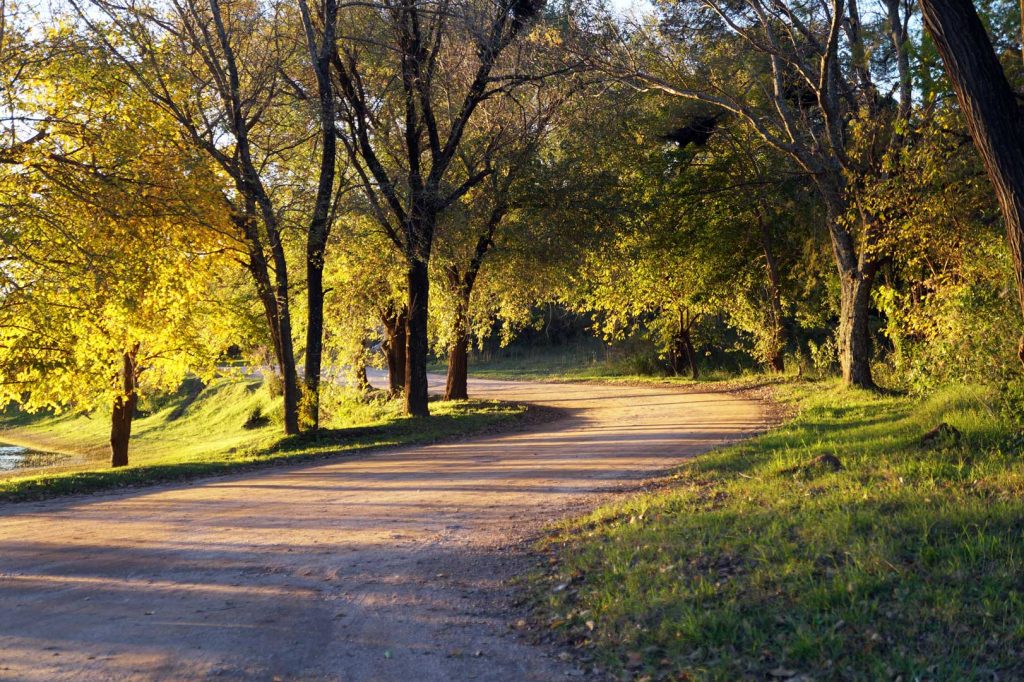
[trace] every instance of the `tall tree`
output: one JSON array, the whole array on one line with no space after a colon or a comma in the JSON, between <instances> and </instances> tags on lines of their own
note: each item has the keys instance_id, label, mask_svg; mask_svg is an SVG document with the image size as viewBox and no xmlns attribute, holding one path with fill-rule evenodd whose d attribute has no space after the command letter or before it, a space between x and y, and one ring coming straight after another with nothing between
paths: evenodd
<instances>
[{"instance_id":1,"label":"tall tree","mask_svg":"<svg viewBox=\"0 0 1024 682\"><path fill-rule=\"evenodd\" d=\"M47 135L24 154L18 164L0 166L0 191L4 197L0 238L0 370L0 400L17 402L30 410L67 408L87 411L104 404L110 409L111 465L126 466L132 422L141 392L147 388L174 389L189 370L211 373L228 336L223 313L212 303L230 245L208 221L220 217L217 178L191 153L166 139L174 124L128 90L101 52L82 46L50 65L42 76L52 94L28 112L48 121Z\"/></svg>"},{"instance_id":2,"label":"tall tree","mask_svg":"<svg viewBox=\"0 0 1024 682\"><path fill-rule=\"evenodd\" d=\"M428 348L429 265L437 223L446 210L494 171L486 165L455 168L455 162L463 151L466 132L482 104L494 98L508 97L524 82L532 80L526 59L529 53L519 40L541 11L543 0L386 0L379 5L353 7L347 11L352 36L338 52L334 62L340 100L339 111L345 130L344 143L380 226L405 259L407 281L405 403L409 415L429 415L426 372Z\"/></svg>"},{"instance_id":3,"label":"tall tree","mask_svg":"<svg viewBox=\"0 0 1024 682\"><path fill-rule=\"evenodd\" d=\"M337 181L333 86L327 70L335 50L336 5L332 2L322 3L315 14L302 2L297 15L290 7L247 2L224 5L218 0L183 0L156 9L142 2L115 3L104 0L89 0L106 23L100 23L95 12L76 4L81 19L130 75L133 86L167 111L179 126L178 135L203 152L231 179L231 191L223 193L223 206L232 216L239 240L245 247L244 265L250 273L261 302L283 382L285 433L297 433L300 427L300 394L294 344L286 216L293 206L285 206L296 194L290 185L302 176L283 166L297 147L319 145L320 155L312 181L315 191L303 225L306 232L307 315L306 396L309 424L316 427L323 330L323 265L332 218L331 209ZM296 99L316 103L312 112L287 105ZM297 81L296 71L307 77Z\"/></svg>"},{"instance_id":4,"label":"tall tree","mask_svg":"<svg viewBox=\"0 0 1024 682\"><path fill-rule=\"evenodd\" d=\"M445 351L448 357L445 398L450 400L468 399L468 361L474 328L488 328L496 315L510 322L530 301L520 301L514 306L494 304L508 298L490 295L491 305L478 305L479 310L473 310L474 295L485 264L496 250L530 249L529 242L545 238L549 227L544 221L517 221L517 212L532 200L529 195L539 190L532 182L538 155L561 107L571 93L564 83L534 83L515 99L485 103L484 114L469 133L460 161L468 167L489 167L493 171L480 185L463 195L439 227L440 284L447 307L448 318ZM504 272L509 287L513 286L514 273ZM526 271L536 277L538 268L530 268ZM572 248L567 233L564 248ZM528 296L521 287L517 292ZM473 158L478 153L483 159Z\"/></svg>"},{"instance_id":5,"label":"tall tree","mask_svg":"<svg viewBox=\"0 0 1024 682\"><path fill-rule=\"evenodd\" d=\"M598 64L639 87L703 103L731 114L751 127L763 140L785 154L810 177L826 209L826 223L841 289L838 337L843 378L848 385L872 387L869 319L871 290L884 259L875 246L883 226L882 218L862 211L856 194L861 178L893 173L913 104L909 7L905 0L878 0L875 10L864 14L855 1L834 0L814 6L784 1L767 4L754 0L726 4L712 0L686 0L667 5L660 28L653 32L641 27L620 41L617 60L595 55ZM895 83L891 93L886 92L887 83Z\"/></svg>"},{"instance_id":6,"label":"tall tree","mask_svg":"<svg viewBox=\"0 0 1024 682\"><path fill-rule=\"evenodd\" d=\"M306 249L307 310L304 376L306 416L309 425L315 430L319 425L319 400L324 338L324 266L333 215L332 211L336 189L337 139L334 84L330 69L336 50L337 4L335 0L324 0L317 5L320 11L315 20L306 0L299 0L299 7L312 71L316 85L317 119L319 126L319 141L320 155L316 191L307 232Z\"/></svg>"}]
</instances>

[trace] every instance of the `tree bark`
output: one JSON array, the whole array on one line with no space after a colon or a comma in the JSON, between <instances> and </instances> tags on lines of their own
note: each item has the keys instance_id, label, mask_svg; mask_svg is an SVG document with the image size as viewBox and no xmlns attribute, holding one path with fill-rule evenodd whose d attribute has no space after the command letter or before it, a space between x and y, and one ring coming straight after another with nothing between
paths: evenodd
<instances>
[{"instance_id":1,"label":"tree bark","mask_svg":"<svg viewBox=\"0 0 1024 682\"><path fill-rule=\"evenodd\" d=\"M757 215L762 239L762 244L766 262L766 269L771 320L774 327L776 349L769 361L770 367L777 372L785 372L784 350L786 341L786 333L783 323L783 312L777 266L771 246L771 238L767 223L764 219L763 214L759 211Z\"/></svg>"},{"instance_id":2,"label":"tree bark","mask_svg":"<svg viewBox=\"0 0 1024 682\"><path fill-rule=\"evenodd\" d=\"M299 400L298 381L292 336L290 312L287 297L287 288L286 279L279 276L276 297L278 303L279 317L279 331L281 347L282 364L281 369L282 373L284 412L284 427L286 435L294 435L299 433Z\"/></svg>"},{"instance_id":3,"label":"tree bark","mask_svg":"<svg viewBox=\"0 0 1024 682\"><path fill-rule=\"evenodd\" d=\"M993 48L992 44L971 0L920 0L924 24L936 44L968 125L971 136L981 156L1001 208L1014 267L1019 306L1024 312L1024 127L1020 107ZM1024 364L1024 335L1017 350L1020 361Z\"/></svg>"},{"instance_id":4,"label":"tree bark","mask_svg":"<svg viewBox=\"0 0 1024 682\"><path fill-rule=\"evenodd\" d=\"M307 236L306 268L307 272L307 317L304 377L306 421L310 429L316 430L319 426L319 387L322 369L324 288L323 273L327 244L331 226L331 208L333 199L337 150L334 91L330 71L331 58L335 49L335 29L337 13L336 0L326 0L323 4L323 34L319 44L309 8L304 0L299 0L300 7L319 98L319 119L321 135L321 153L317 192Z\"/></svg>"},{"instance_id":5,"label":"tree bark","mask_svg":"<svg viewBox=\"0 0 1024 682\"><path fill-rule=\"evenodd\" d=\"M682 376L687 368L691 377L694 381L699 377L699 373L695 349L692 343L691 330L694 320L685 310L680 309L678 313L678 328L670 349L669 358L671 369L675 375Z\"/></svg>"},{"instance_id":6,"label":"tree bark","mask_svg":"<svg viewBox=\"0 0 1024 682\"><path fill-rule=\"evenodd\" d=\"M467 300L460 303L455 326L455 340L449 351L447 373L445 400L468 400L468 363L469 335L467 327L466 312Z\"/></svg>"},{"instance_id":7,"label":"tree bark","mask_svg":"<svg viewBox=\"0 0 1024 682\"><path fill-rule=\"evenodd\" d=\"M869 254L876 226L862 215L863 244L858 255L853 236L841 223L850 208L845 198L841 175L827 179L817 179L817 186L826 204L828 227L835 261L841 285L840 298L840 317L837 337L843 382L846 386L870 389L875 388L870 365L870 341L869 318L870 298L878 263Z\"/></svg>"},{"instance_id":8,"label":"tree bark","mask_svg":"<svg viewBox=\"0 0 1024 682\"><path fill-rule=\"evenodd\" d=\"M233 218L237 226L245 237L249 259L245 264L253 278L258 297L263 307L278 367L281 373L284 396L284 420L286 434L298 433L298 411L296 367L290 339L290 318L286 324L282 324L281 310L277 293L279 289L271 280L269 264L264 253L255 215L255 202L250 199L244 214L238 213ZM288 329L288 344L283 343L282 328ZM289 376L292 390L288 391Z\"/></svg>"},{"instance_id":9,"label":"tree bark","mask_svg":"<svg viewBox=\"0 0 1024 682\"><path fill-rule=\"evenodd\" d=\"M406 329L407 325L407 317L405 307L400 310L390 310L382 316L386 337L382 345L386 360L390 395L397 396L403 394L405 383L405 378L407 339Z\"/></svg>"},{"instance_id":10,"label":"tree bark","mask_svg":"<svg viewBox=\"0 0 1024 682\"><path fill-rule=\"evenodd\" d=\"M429 290L429 280L427 264L424 260L415 258L409 260L407 270L408 301L407 306L407 342L405 380L405 412L413 416L429 416L427 370L428 339L427 334Z\"/></svg>"},{"instance_id":11,"label":"tree bark","mask_svg":"<svg viewBox=\"0 0 1024 682\"><path fill-rule=\"evenodd\" d=\"M137 405L138 396L137 392L138 370L136 362L137 346L130 351L123 354L122 382L122 391L113 401L110 438L111 454L111 467L125 467L128 463L128 453L132 422Z\"/></svg>"},{"instance_id":12,"label":"tree bark","mask_svg":"<svg viewBox=\"0 0 1024 682\"><path fill-rule=\"evenodd\" d=\"M870 361L869 309L871 289L873 285L874 275L861 272L853 272L842 275L840 320L839 335L839 356L843 379L846 385L864 388L873 388L874 384L871 373Z\"/></svg>"}]
</instances>

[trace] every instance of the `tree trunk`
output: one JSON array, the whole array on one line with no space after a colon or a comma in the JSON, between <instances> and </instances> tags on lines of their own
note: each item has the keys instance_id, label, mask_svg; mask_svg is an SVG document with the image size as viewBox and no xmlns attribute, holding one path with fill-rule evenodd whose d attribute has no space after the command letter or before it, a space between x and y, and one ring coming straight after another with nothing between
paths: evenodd
<instances>
[{"instance_id":1,"label":"tree trunk","mask_svg":"<svg viewBox=\"0 0 1024 682\"><path fill-rule=\"evenodd\" d=\"M924 24L934 41L941 56L967 122L973 141L981 156L1000 205L1006 227L1007 236L1015 271L1019 306L1024 312L1024 124L1016 98L993 48L992 44L971 0L920 0ZM1024 363L1024 336L1018 350L1019 359Z\"/></svg>"},{"instance_id":2,"label":"tree trunk","mask_svg":"<svg viewBox=\"0 0 1024 682\"><path fill-rule=\"evenodd\" d=\"M864 388L874 388L870 365L869 307L874 276L859 271L842 275L840 322L838 339L839 343L839 356L843 379L846 385Z\"/></svg>"},{"instance_id":3,"label":"tree trunk","mask_svg":"<svg viewBox=\"0 0 1024 682\"><path fill-rule=\"evenodd\" d=\"M394 312L390 311L382 316L386 337L382 345L385 355L387 365L389 388L390 395L395 396L401 395L404 389L405 381L407 334L406 335L407 317L404 306L400 311Z\"/></svg>"},{"instance_id":4,"label":"tree trunk","mask_svg":"<svg viewBox=\"0 0 1024 682\"><path fill-rule=\"evenodd\" d=\"M468 400L468 362L469 336L466 321L465 308L460 306L457 316L455 335L455 340L449 352L446 385L445 400Z\"/></svg>"},{"instance_id":5,"label":"tree trunk","mask_svg":"<svg viewBox=\"0 0 1024 682\"><path fill-rule=\"evenodd\" d=\"M406 413L413 416L429 416L427 370L428 339L427 334L429 290L429 281L427 263L419 259L410 259L407 271L408 300L407 305L407 344L405 378L405 405Z\"/></svg>"},{"instance_id":6,"label":"tree trunk","mask_svg":"<svg viewBox=\"0 0 1024 682\"><path fill-rule=\"evenodd\" d=\"M671 369L675 375L680 376L684 374L684 370L688 369L692 379L696 380L699 375L696 355L690 332L694 320L683 310L679 310L678 328L671 347L669 357Z\"/></svg>"},{"instance_id":7,"label":"tree trunk","mask_svg":"<svg viewBox=\"0 0 1024 682\"><path fill-rule=\"evenodd\" d=\"M696 353L693 345L689 327L681 333L682 344L689 367L691 378L695 380L699 378L699 374Z\"/></svg>"},{"instance_id":8,"label":"tree trunk","mask_svg":"<svg viewBox=\"0 0 1024 682\"><path fill-rule=\"evenodd\" d=\"M368 378L367 370L365 365L357 367L355 379L356 388L359 392L364 393L370 390L372 387Z\"/></svg>"},{"instance_id":9,"label":"tree trunk","mask_svg":"<svg viewBox=\"0 0 1024 682\"><path fill-rule=\"evenodd\" d=\"M284 378L291 374L293 387L296 383L294 355L291 348L290 337L287 345L283 342L281 316L275 289L270 277L270 268L262 247L254 214L254 207L250 201L245 213L234 216L235 223L245 236L249 258L246 266L253 278L257 293L263 307L277 363L282 376L282 385L286 388L287 382ZM293 388L290 401L285 390L284 419L287 434L298 433L297 391ZM290 330L290 321L286 328Z\"/></svg>"},{"instance_id":10,"label":"tree trunk","mask_svg":"<svg viewBox=\"0 0 1024 682\"><path fill-rule=\"evenodd\" d=\"M282 350L282 372L284 411L284 426L286 435L294 435L299 433L299 402L298 379L291 332L290 312L286 301L282 307L279 295L280 321L280 331Z\"/></svg>"},{"instance_id":11,"label":"tree trunk","mask_svg":"<svg viewBox=\"0 0 1024 682\"><path fill-rule=\"evenodd\" d=\"M307 258L307 316L303 406L304 410L304 421L308 428L315 430L319 428L319 387L322 369L324 302L323 275L323 253L313 254L312 237Z\"/></svg>"},{"instance_id":12,"label":"tree trunk","mask_svg":"<svg viewBox=\"0 0 1024 682\"><path fill-rule=\"evenodd\" d=\"M331 208L333 200L337 150L334 91L330 73L330 62L335 48L335 30L337 14L336 0L327 0L319 5L323 10L322 21L323 32L322 41L318 44L314 24L307 3L299 3L317 85L320 105L321 153L317 193L307 235L307 320L304 376L306 423L313 431L319 428L319 386L321 377L323 345L323 311L324 301L323 272L328 239L331 227Z\"/></svg>"},{"instance_id":13,"label":"tree trunk","mask_svg":"<svg viewBox=\"0 0 1024 682\"><path fill-rule=\"evenodd\" d=\"M771 239L767 224L760 210L757 215L761 233L763 250L766 261L766 269L771 320L774 326L775 342L775 350L768 362L770 366L776 372L784 372L785 368L784 355L786 340L786 333L783 324L783 312L777 266L771 246Z\"/></svg>"},{"instance_id":14,"label":"tree trunk","mask_svg":"<svg viewBox=\"0 0 1024 682\"><path fill-rule=\"evenodd\" d=\"M836 172L824 177L816 178L815 182L826 206L827 224L841 286L839 327L837 337L843 380L846 386L873 389L875 385L871 373L870 360L869 308L871 292L878 263L868 256L877 225L862 215L864 240L859 257L852 235L842 224L849 211L841 173Z\"/></svg>"},{"instance_id":15,"label":"tree trunk","mask_svg":"<svg viewBox=\"0 0 1024 682\"><path fill-rule=\"evenodd\" d=\"M137 381L136 348L123 354L122 383L122 393L115 397L113 403L110 438L111 454L111 467L125 467L128 463L128 453L132 422L137 405L138 396L137 391Z\"/></svg>"}]
</instances>

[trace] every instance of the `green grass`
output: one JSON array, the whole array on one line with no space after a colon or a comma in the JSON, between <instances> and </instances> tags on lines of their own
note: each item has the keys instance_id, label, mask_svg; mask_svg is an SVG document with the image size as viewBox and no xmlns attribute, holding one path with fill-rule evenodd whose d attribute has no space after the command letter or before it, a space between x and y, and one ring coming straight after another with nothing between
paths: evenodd
<instances>
[{"instance_id":1,"label":"green grass","mask_svg":"<svg viewBox=\"0 0 1024 682\"><path fill-rule=\"evenodd\" d=\"M991 406L997 396L977 388L947 389L921 401L805 384L776 390L799 413L791 422L749 442L704 455L678 470L666 487L629 498L559 527L541 546L551 562L533 577L542 627L579 648L581 656L628 678L738 680L806 676L814 679L909 680L1020 679L1024 674L1024 467L1020 440ZM920 436L944 420L961 431L963 440L925 447ZM808 464L824 454L839 458L842 469Z\"/></svg>"},{"instance_id":2,"label":"green grass","mask_svg":"<svg viewBox=\"0 0 1024 682\"><path fill-rule=\"evenodd\" d=\"M597 339L588 339L559 346L525 347L514 345L505 348L472 353L468 363L470 376L493 379L562 382L582 382L595 381L611 383L658 383L686 385L735 379L738 374L722 370L706 371L697 381L683 376L677 377L666 374L655 352L647 346L633 343L620 346L610 346ZM446 368L442 362L431 366L431 371L444 372Z\"/></svg>"},{"instance_id":3,"label":"green grass","mask_svg":"<svg viewBox=\"0 0 1024 682\"><path fill-rule=\"evenodd\" d=\"M259 382L220 380L201 390L184 391L153 406L150 414L135 418L128 467L110 469L109 462L107 414L34 417L10 412L0 423L0 441L74 455L64 466L0 473L0 501L24 500L220 474L268 464L354 454L381 447L426 443L511 425L525 416L525 406L487 401L432 402L430 419L409 418L401 413L401 402L383 399L357 400L342 394L325 396L322 417L325 428L316 436L283 437L281 428L279 400L273 399ZM257 428L245 428L254 415L261 417Z\"/></svg>"}]
</instances>

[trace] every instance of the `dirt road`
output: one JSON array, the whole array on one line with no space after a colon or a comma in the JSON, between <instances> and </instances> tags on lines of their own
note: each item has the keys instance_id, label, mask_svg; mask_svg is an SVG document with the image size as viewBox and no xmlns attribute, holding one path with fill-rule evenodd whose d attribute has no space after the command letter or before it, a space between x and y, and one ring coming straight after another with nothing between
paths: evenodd
<instances>
[{"instance_id":1,"label":"dirt road","mask_svg":"<svg viewBox=\"0 0 1024 682\"><path fill-rule=\"evenodd\" d=\"M435 446L398 449L355 460L283 467L251 474L88 497L0 507L0 680L400 680L558 680L582 673L546 649L527 644L508 628L520 615L510 608L506 579L523 563L517 543L548 521L590 505L611 492L626 489L690 456L759 429L764 422L763 405L728 394L602 385L565 385L472 381L474 396L533 402L566 410L565 418L524 431Z\"/></svg>"}]
</instances>

